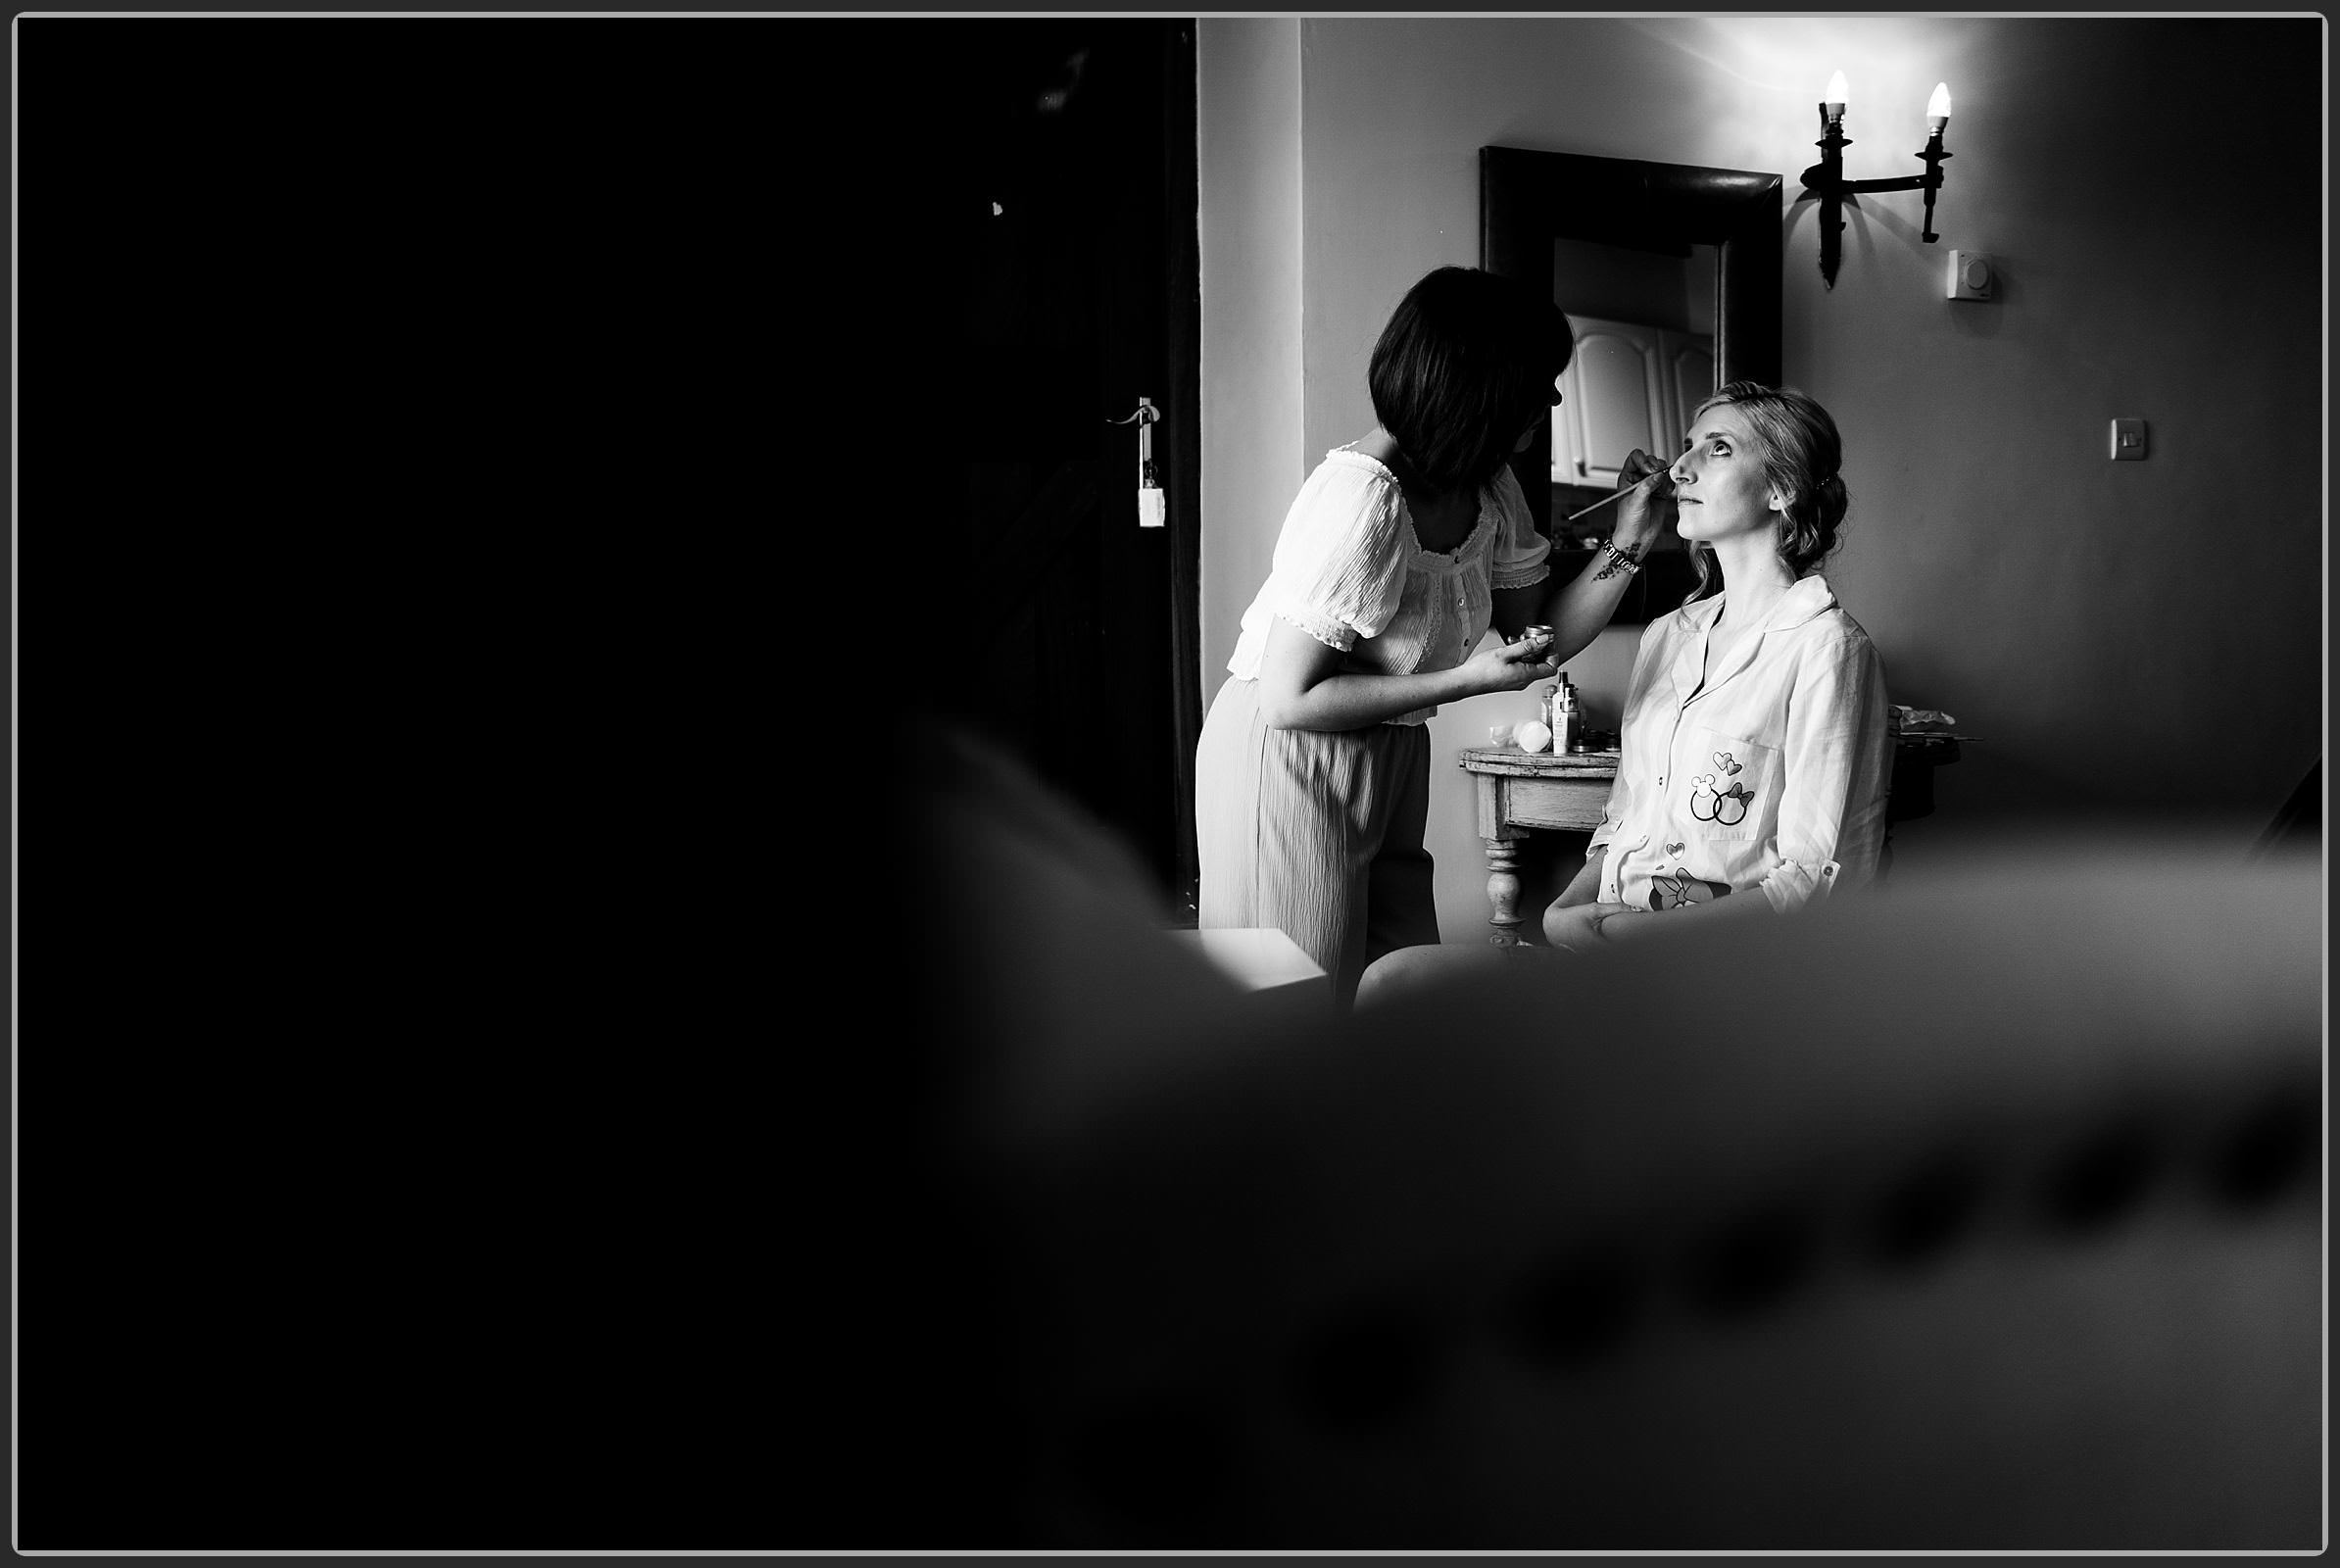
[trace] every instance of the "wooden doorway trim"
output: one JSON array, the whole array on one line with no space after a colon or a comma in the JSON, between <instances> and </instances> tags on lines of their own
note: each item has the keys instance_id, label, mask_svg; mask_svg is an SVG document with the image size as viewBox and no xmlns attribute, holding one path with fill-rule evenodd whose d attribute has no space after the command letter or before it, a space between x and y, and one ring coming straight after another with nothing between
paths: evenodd
<instances>
[{"instance_id":1,"label":"wooden doorway trim","mask_svg":"<svg viewBox=\"0 0 2340 1568\"><path fill-rule=\"evenodd\" d=\"M1163 52L1165 234L1171 249L1166 324L1170 416L1158 430L1156 446L1164 481L1171 560L1172 626L1172 712L1175 729L1178 886L1173 891L1182 918L1196 913L1198 859L1195 832L1195 753L1203 718L1200 634L1199 512L1200 343L1195 20L1185 18L1174 23Z\"/></svg>"}]
</instances>

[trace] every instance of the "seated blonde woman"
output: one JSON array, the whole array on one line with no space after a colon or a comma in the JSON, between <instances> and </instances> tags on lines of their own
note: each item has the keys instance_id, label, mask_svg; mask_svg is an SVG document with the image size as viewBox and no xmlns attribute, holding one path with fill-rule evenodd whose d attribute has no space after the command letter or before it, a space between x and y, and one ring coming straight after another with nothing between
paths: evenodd
<instances>
[{"instance_id":1,"label":"seated blonde woman","mask_svg":"<svg viewBox=\"0 0 2340 1568\"><path fill-rule=\"evenodd\" d=\"M1788 913L1875 876L1884 836L1892 746L1882 663L1864 630L1841 609L1818 567L1835 547L1847 505L1836 426L1825 409L1799 391L1733 381L1698 408L1683 453L1669 467L1676 525L1694 556L1699 583L1682 608L1649 624L1634 661L1622 727L1620 768L1583 868L1542 916L1550 948L1576 954L1650 934ZM1368 970L1357 993L1360 1005L1424 977L1532 950L1415 946L1387 955Z\"/></svg>"}]
</instances>

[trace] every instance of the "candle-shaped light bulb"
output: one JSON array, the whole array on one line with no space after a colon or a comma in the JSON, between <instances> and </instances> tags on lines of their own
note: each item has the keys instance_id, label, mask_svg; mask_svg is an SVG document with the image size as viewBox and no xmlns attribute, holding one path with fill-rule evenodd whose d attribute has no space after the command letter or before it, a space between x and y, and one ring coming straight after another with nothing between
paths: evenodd
<instances>
[{"instance_id":1,"label":"candle-shaped light bulb","mask_svg":"<svg viewBox=\"0 0 2340 1568\"><path fill-rule=\"evenodd\" d=\"M1836 71L1831 75L1824 92L1823 104L1826 114L1831 119L1839 119L1843 116L1848 95L1846 78L1841 71Z\"/></svg>"},{"instance_id":2,"label":"candle-shaped light bulb","mask_svg":"<svg viewBox=\"0 0 2340 1568\"><path fill-rule=\"evenodd\" d=\"M1945 83L1937 83L1927 103L1926 111L1930 134L1940 135L1951 114L1951 97Z\"/></svg>"}]
</instances>

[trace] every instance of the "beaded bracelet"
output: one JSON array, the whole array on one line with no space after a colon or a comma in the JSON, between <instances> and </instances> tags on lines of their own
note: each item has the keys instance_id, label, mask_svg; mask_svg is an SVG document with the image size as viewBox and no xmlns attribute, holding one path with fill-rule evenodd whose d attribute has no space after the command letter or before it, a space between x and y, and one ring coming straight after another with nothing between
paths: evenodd
<instances>
[{"instance_id":1,"label":"beaded bracelet","mask_svg":"<svg viewBox=\"0 0 2340 1568\"><path fill-rule=\"evenodd\" d=\"M1598 581L1620 573L1630 575L1639 569L1638 553L1620 549L1612 539L1604 541L1604 549L1613 559L1601 566L1592 579Z\"/></svg>"}]
</instances>

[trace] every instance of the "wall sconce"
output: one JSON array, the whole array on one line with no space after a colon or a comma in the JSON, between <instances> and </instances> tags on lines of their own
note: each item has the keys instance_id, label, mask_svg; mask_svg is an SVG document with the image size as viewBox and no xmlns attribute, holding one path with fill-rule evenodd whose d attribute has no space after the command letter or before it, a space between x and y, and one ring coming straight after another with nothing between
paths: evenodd
<instances>
[{"instance_id":1,"label":"wall sconce","mask_svg":"<svg viewBox=\"0 0 2340 1568\"><path fill-rule=\"evenodd\" d=\"M1925 174L1883 179L1846 180L1842 172L1842 149L1851 142L1841 133L1848 87L1840 70L1832 74L1820 104L1822 161L1802 172L1803 193L1822 202L1820 269L1826 284L1831 291L1840 259L1840 236L1844 227L1841 211L1844 200L1857 193L1917 189L1925 191L1924 242L1932 243L1939 238L1931 229L1936 193L1944 183L1940 163L1952 156L1942 148L1942 133L1950 115L1951 101L1946 85L1937 83L1926 107L1929 131L1926 147L1916 155L1927 166Z\"/></svg>"}]
</instances>

